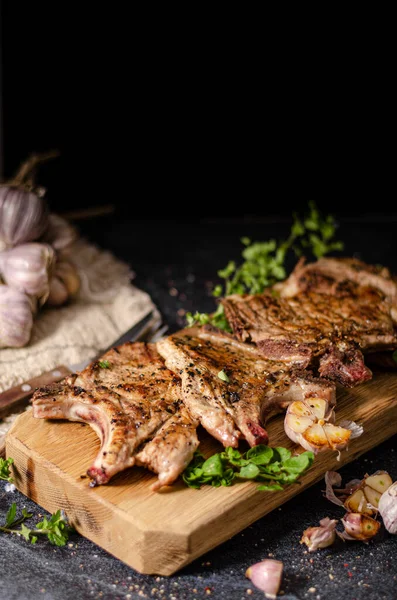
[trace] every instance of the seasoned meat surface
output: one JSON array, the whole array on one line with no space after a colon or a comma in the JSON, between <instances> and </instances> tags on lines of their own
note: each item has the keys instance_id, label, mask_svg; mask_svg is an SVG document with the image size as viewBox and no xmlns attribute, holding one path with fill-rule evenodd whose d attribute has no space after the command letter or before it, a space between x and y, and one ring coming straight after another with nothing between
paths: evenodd
<instances>
[{"instance_id":1,"label":"seasoned meat surface","mask_svg":"<svg viewBox=\"0 0 397 600\"><path fill-rule=\"evenodd\" d=\"M335 390L332 384L314 377L302 370L286 369L285 363L265 360L255 345L239 342L231 336L208 327L187 329L177 333L157 343L158 350L165 360L167 366L181 377L183 399L194 418L198 419L207 431L226 446L237 446L239 438L243 437L251 446L268 442L268 436L264 426L269 417L282 410L294 400L317 396L325 398L331 404L335 402Z\"/></svg>"},{"instance_id":2,"label":"seasoned meat surface","mask_svg":"<svg viewBox=\"0 0 397 600\"><path fill-rule=\"evenodd\" d=\"M381 266L369 265L364 262L354 258L342 258L324 257L315 262L306 264L304 257L299 261L290 276L284 281L274 286L283 297L290 297L302 292L314 291L318 293L337 294L344 288L354 290L358 287L369 287L379 290L390 305L390 311L393 321L397 324L397 281L386 267Z\"/></svg>"},{"instance_id":3,"label":"seasoned meat surface","mask_svg":"<svg viewBox=\"0 0 397 600\"><path fill-rule=\"evenodd\" d=\"M101 449L88 473L95 484L104 484L118 472L136 464L144 465L160 475L155 488L173 482L191 459L198 444L196 433L197 422L185 407L181 407L181 383L179 378L167 368L153 344L128 343L111 350L80 373L71 376L62 382L37 390L33 397L33 413L36 418L64 419L86 422L96 431L101 441Z\"/></svg>"},{"instance_id":4,"label":"seasoned meat surface","mask_svg":"<svg viewBox=\"0 0 397 600\"><path fill-rule=\"evenodd\" d=\"M365 364L362 352L375 352L396 349L397 338L393 314L393 309L397 296L397 286L387 269L369 266L355 259L332 259L324 258L307 266L302 259L289 278L260 295L230 296L222 300L226 315L237 338L254 342L266 358L283 361L303 368L314 364L322 376L332 379L346 387L351 387L372 377L371 372Z\"/></svg>"}]
</instances>

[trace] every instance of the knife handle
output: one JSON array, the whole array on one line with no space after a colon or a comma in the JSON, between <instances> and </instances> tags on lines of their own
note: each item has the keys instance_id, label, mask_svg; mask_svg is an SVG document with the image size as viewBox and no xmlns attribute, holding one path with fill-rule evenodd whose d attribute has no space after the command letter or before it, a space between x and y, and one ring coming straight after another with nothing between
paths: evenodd
<instances>
[{"instance_id":1,"label":"knife handle","mask_svg":"<svg viewBox=\"0 0 397 600\"><path fill-rule=\"evenodd\" d=\"M0 418L3 418L7 414L11 413L16 408L17 408L27 400L34 392L36 388L42 387L59 381L72 373L65 365L60 365L49 371L5 391L0 394Z\"/></svg>"}]
</instances>

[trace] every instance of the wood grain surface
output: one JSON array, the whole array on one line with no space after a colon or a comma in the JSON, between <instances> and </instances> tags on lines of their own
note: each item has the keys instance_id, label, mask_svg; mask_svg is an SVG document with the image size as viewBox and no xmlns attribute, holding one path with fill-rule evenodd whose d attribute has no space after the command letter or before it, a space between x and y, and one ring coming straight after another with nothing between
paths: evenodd
<instances>
[{"instance_id":1,"label":"wood grain surface","mask_svg":"<svg viewBox=\"0 0 397 600\"><path fill-rule=\"evenodd\" d=\"M311 469L302 477L300 485L292 485L281 492L269 493L257 491L255 482L238 483L228 488L204 487L200 490L189 489L181 481L156 493L150 490L155 476L143 469L135 467L117 475L108 485L95 488L89 487L87 478L82 478L99 449L99 441L89 425L33 419L30 411L19 416L9 432L6 441L6 455L14 458L14 471L15 483L19 490L50 512L63 508L76 530L139 572L151 574L170 575L199 556L223 542L322 478L327 470L336 470L397 433L397 374L382 373L375 375L374 379L352 390L339 392L335 421L351 419L363 425L365 434L351 442L349 449L341 453L340 462L336 452L325 452L317 456ZM272 446L296 448L283 432L283 416L278 416L269 423L268 429ZM203 432L201 448L204 454L208 455L221 449L219 444Z\"/></svg>"}]
</instances>

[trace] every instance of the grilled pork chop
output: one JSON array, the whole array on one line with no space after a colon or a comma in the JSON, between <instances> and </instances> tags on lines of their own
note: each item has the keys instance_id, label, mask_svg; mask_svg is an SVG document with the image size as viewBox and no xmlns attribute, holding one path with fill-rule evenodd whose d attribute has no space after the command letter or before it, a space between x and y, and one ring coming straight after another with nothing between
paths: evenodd
<instances>
[{"instance_id":1,"label":"grilled pork chop","mask_svg":"<svg viewBox=\"0 0 397 600\"><path fill-rule=\"evenodd\" d=\"M256 344L265 358L280 361L303 368L313 363L318 367L320 375L336 381L346 387L351 387L372 377L371 371L365 366L362 350L371 351L397 348L397 337L391 316L389 303L384 301L383 293L373 287L353 286L342 286L329 295L312 291L306 291L292 296L279 297L270 291L260 295L230 296L222 300L226 316L236 337L243 341L251 341Z\"/></svg>"},{"instance_id":2,"label":"grilled pork chop","mask_svg":"<svg viewBox=\"0 0 397 600\"><path fill-rule=\"evenodd\" d=\"M95 430L101 441L101 448L93 464L87 472L94 484L104 484L117 473L135 464L147 467L158 474L158 480L154 486L154 490L173 482L189 463L198 445L196 430L198 423L182 404L180 379L167 369L153 344L127 343L108 351L100 360L93 363L80 373L72 375L62 382L37 390L33 397L33 415L38 418L61 419L86 422Z\"/></svg>"},{"instance_id":3,"label":"grilled pork chop","mask_svg":"<svg viewBox=\"0 0 397 600\"><path fill-rule=\"evenodd\" d=\"M341 289L346 288L357 289L358 286L370 287L378 290L382 293L384 298L390 305L390 311L393 321L397 324L397 281L386 267L369 265L355 258L334 258L324 257L315 262L307 264L304 258L299 261L290 276L284 281L279 283L274 286L283 297L292 297L301 292L314 291L318 293L332 294L339 293Z\"/></svg>"},{"instance_id":4,"label":"grilled pork chop","mask_svg":"<svg viewBox=\"0 0 397 600\"><path fill-rule=\"evenodd\" d=\"M226 446L237 446L241 435L252 446L268 442L268 436L264 426L270 416L285 409L291 401L315 397L323 398L331 405L335 403L335 389L332 383L312 377L308 372L285 369L285 363L263 359L255 345L239 342L229 335L209 327L199 328L194 327L177 333L157 343L158 352L164 357L167 366L181 377L183 400L194 418L198 419L207 431Z\"/></svg>"}]
</instances>

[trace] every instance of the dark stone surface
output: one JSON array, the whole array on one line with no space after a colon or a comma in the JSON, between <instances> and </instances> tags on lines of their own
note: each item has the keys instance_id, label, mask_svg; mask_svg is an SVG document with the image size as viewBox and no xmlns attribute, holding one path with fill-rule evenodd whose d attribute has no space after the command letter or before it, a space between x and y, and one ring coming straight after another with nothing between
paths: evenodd
<instances>
[{"instance_id":1,"label":"dark stone surface","mask_svg":"<svg viewBox=\"0 0 397 600\"><path fill-rule=\"evenodd\" d=\"M74 534L66 548L56 548L45 542L39 542L33 548L20 538L2 535L0 541L0 598L6 600L91 598L118 599L162 598L168 600L212 598L230 600L263 598L263 593L255 589L245 577L247 566L270 556L284 561L284 575L281 588L285 598L368 600L397 598L397 539L383 530L376 540L367 545L359 542L338 542L332 547L309 554L299 542L303 530L326 516L340 519L342 511L323 497L324 484L320 482L172 577L156 577L140 575L81 536ZM186 222L126 220L116 215L112 218L83 223L80 228L86 236L130 263L136 273L135 284L150 293L172 331L184 324L183 311L192 310L208 311L215 307L209 291L216 280L216 272L231 259L238 260L240 251L239 237L246 235L257 240L285 237L289 230L289 223L282 221L273 222L261 219ZM397 251L396 221L389 214L387 220L376 214L371 219L341 220L340 237L345 240L345 255L354 254L369 262L382 263L397 271ZM340 471L344 481L381 469L386 469L397 480L396 443L396 435ZM18 492L5 493L1 482L0 512L3 517L10 502L15 499L20 510L24 505L37 516L45 512Z\"/></svg>"}]
</instances>

